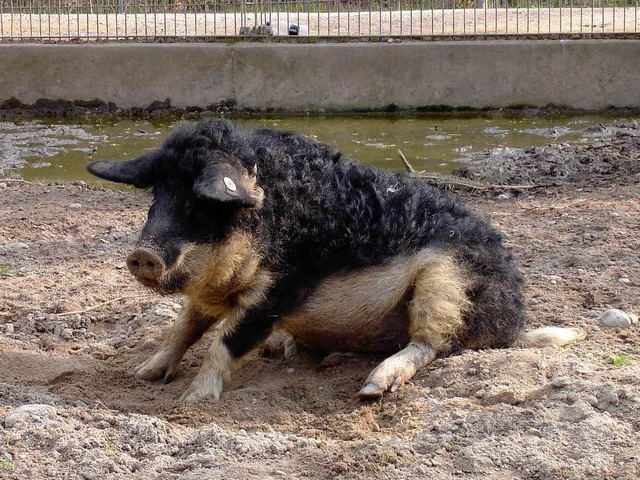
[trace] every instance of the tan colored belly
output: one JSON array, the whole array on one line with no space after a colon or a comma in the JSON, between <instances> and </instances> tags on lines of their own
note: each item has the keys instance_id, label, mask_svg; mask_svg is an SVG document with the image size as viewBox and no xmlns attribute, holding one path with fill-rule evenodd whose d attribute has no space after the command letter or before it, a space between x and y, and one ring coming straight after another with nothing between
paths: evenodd
<instances>
[{"instance_id":1,"label":"tan colored belly","mask_svg":"<svg viewBox=\"0 0 640 480\"><path fill-rule=\"evenodd\" d=\"M373 351L392 352L402 348L409 342L407 303L411 297L413 282L424 257L420 254L411 257L395 259L389 263L343 275L334 275L321 282L309 295L302 306L281 321L279 327L292 335L303 348L328 352L335 351Z\"/></svg>"}]
</instances>

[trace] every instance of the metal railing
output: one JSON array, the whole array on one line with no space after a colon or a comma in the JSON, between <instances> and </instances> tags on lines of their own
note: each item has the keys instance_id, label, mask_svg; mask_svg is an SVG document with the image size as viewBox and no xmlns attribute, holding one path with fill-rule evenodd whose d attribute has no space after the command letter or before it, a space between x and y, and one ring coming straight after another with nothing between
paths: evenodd
<instances>
[{"instance_id":1,"label":"metal railing","mask_svg":"<svg viewBox=\"0 0 640 480\"><path fill-rule=\"evenodd\" d=\"M361 38L530 35L535 36L564 35L634 35L640 31L639 0L312 0L169 0L0 0L0 41L79 41L185 39L201 39L246 36L271 36L341 38Z\"/></svg>"}]
</instances>

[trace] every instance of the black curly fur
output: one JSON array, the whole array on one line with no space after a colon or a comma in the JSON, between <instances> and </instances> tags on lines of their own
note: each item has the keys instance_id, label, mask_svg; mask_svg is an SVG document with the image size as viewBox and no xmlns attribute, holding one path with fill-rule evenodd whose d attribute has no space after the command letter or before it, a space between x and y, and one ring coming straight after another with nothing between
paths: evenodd
<instances>
[{"instance_id":1,"label":"black curly fur","mask_svg":"<svg viewBox=\"0 0 640 480\"><path fill-rule=\"evenodd\" d=\"M396 256L409 256L427 247L440 248L452 254L468 268L474 281L467 293L473 305L465 318L467 329L458 346L504 346L517 338L524 326L521 276L504 246L502 234L463 205L459 198L401 174L380 171L342 157L337 150L295 133L270 130L242 128L229 121L217 119L182 126L171 135L150 162L152 170L142 182L154 184L155 201L145 231L176 245L183 240L199 242L219 242L235 228L250 232L266 266L279 277L266 305L251 313L225 341L234 356L241 356L263 337L279 316L290 312L321 278L336 272L345 272L380 264ZM235 208L193 198L192 188L194 181L215 150L234 156L248 172L257 164L258 184L265 191L264 203L260 209Z\"/></svg>"}]
</instances>

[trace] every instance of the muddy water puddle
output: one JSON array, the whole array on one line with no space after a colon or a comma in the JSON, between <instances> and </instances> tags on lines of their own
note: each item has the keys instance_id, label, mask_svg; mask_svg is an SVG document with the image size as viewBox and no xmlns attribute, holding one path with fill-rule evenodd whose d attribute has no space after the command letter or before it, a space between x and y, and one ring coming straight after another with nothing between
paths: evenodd
<instances>
[{"instance_id":1,"label":"muddy water puddle","mask_svg":"<svg viewBox=\"0 0 640 480\"><path fill-rule=\"evenodd\" d=\"M603 136L616 133L608 126L614 119L603 116L586 116L562 118L522 118L518 119L411 117L400 116L295 116L297 117L235 118L238 123L251 126L259 126L298 131L329 144L336 145L344 154L380 168L399 171L403 169L397 152L399 148L416 169L447 173L460 166L464 160L476 152L497 148L518 148L545 145L549 143L582 142L594 136ZM95 181L85 170L86 162L95 159L128 159L159 146L163 139L179 122L157 122L125 120L95 120L85 123L70 123L50 121L0 122L0 178L7 177L47 181Z\"/></svg>"}]
</instances>

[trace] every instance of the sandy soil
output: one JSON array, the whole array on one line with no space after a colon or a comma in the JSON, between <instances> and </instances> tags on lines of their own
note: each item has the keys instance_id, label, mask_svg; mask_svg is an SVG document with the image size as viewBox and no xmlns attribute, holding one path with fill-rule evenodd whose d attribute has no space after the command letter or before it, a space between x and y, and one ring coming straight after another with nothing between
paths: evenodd
<instances>
[{"instance_id":1,"label":"sandy soil","mask_svg":"<svg viewBox=\"0 0 640 480\"><path fill-rule=\"evenodd\" d=\"M379 402L361 402L355 394L379 358L358 355L335 367L317 370L319 359L305 354L289 361L253 354L236 374L219 402L211 400L184 407L176 400L196 373L208 344L207 338L185 356L180 375L172 384L150 384L133 377L133 368L156 349L178 311L180 298L157 298L138 286L127 272L123 262L145 217L148 194L81 184L25 184L0 180L0 418L0 477L10 479L336 478L603 479L632 479L640 477L640 325L621 329L605 328L597 318L609 306L640 314L640 127L632 122L609 135L578 146L558 145L534 149L491 151L477 157L464 172L469 178L515 184L535 181L549 186L523 191L462 192L469 204L503 228L527 279L528 312L531 325L581 326L588 334L586 340L566 348L469 351L436 362L418 373L410 384Z\"/></svg>"},{"instance_id":2,"label":"sandy soil","mask_svg":"<svg viewBox=\"0 0 640 480\"><path fill-rule=\"evenodd\" d=\"M242 26L254 27L270 23L274 26L284 23L280 34L287 35L289 23L303 25L302 36L347 36L356 37L478 35L520 34L524 35L565 34L603 34L618 33L637 34L640 29L640 17L637 6L625 8L486 8L447 9L394 11L386 10L302 13L252 12L233 14L202 14L172 12L152 14L58 14L48 15L17 13L0 15L0 39L47 39L57 41L67 41L159 37L238 36ZM278 27L273 31L278 35Z\"/></svg>"}]
</instances>

